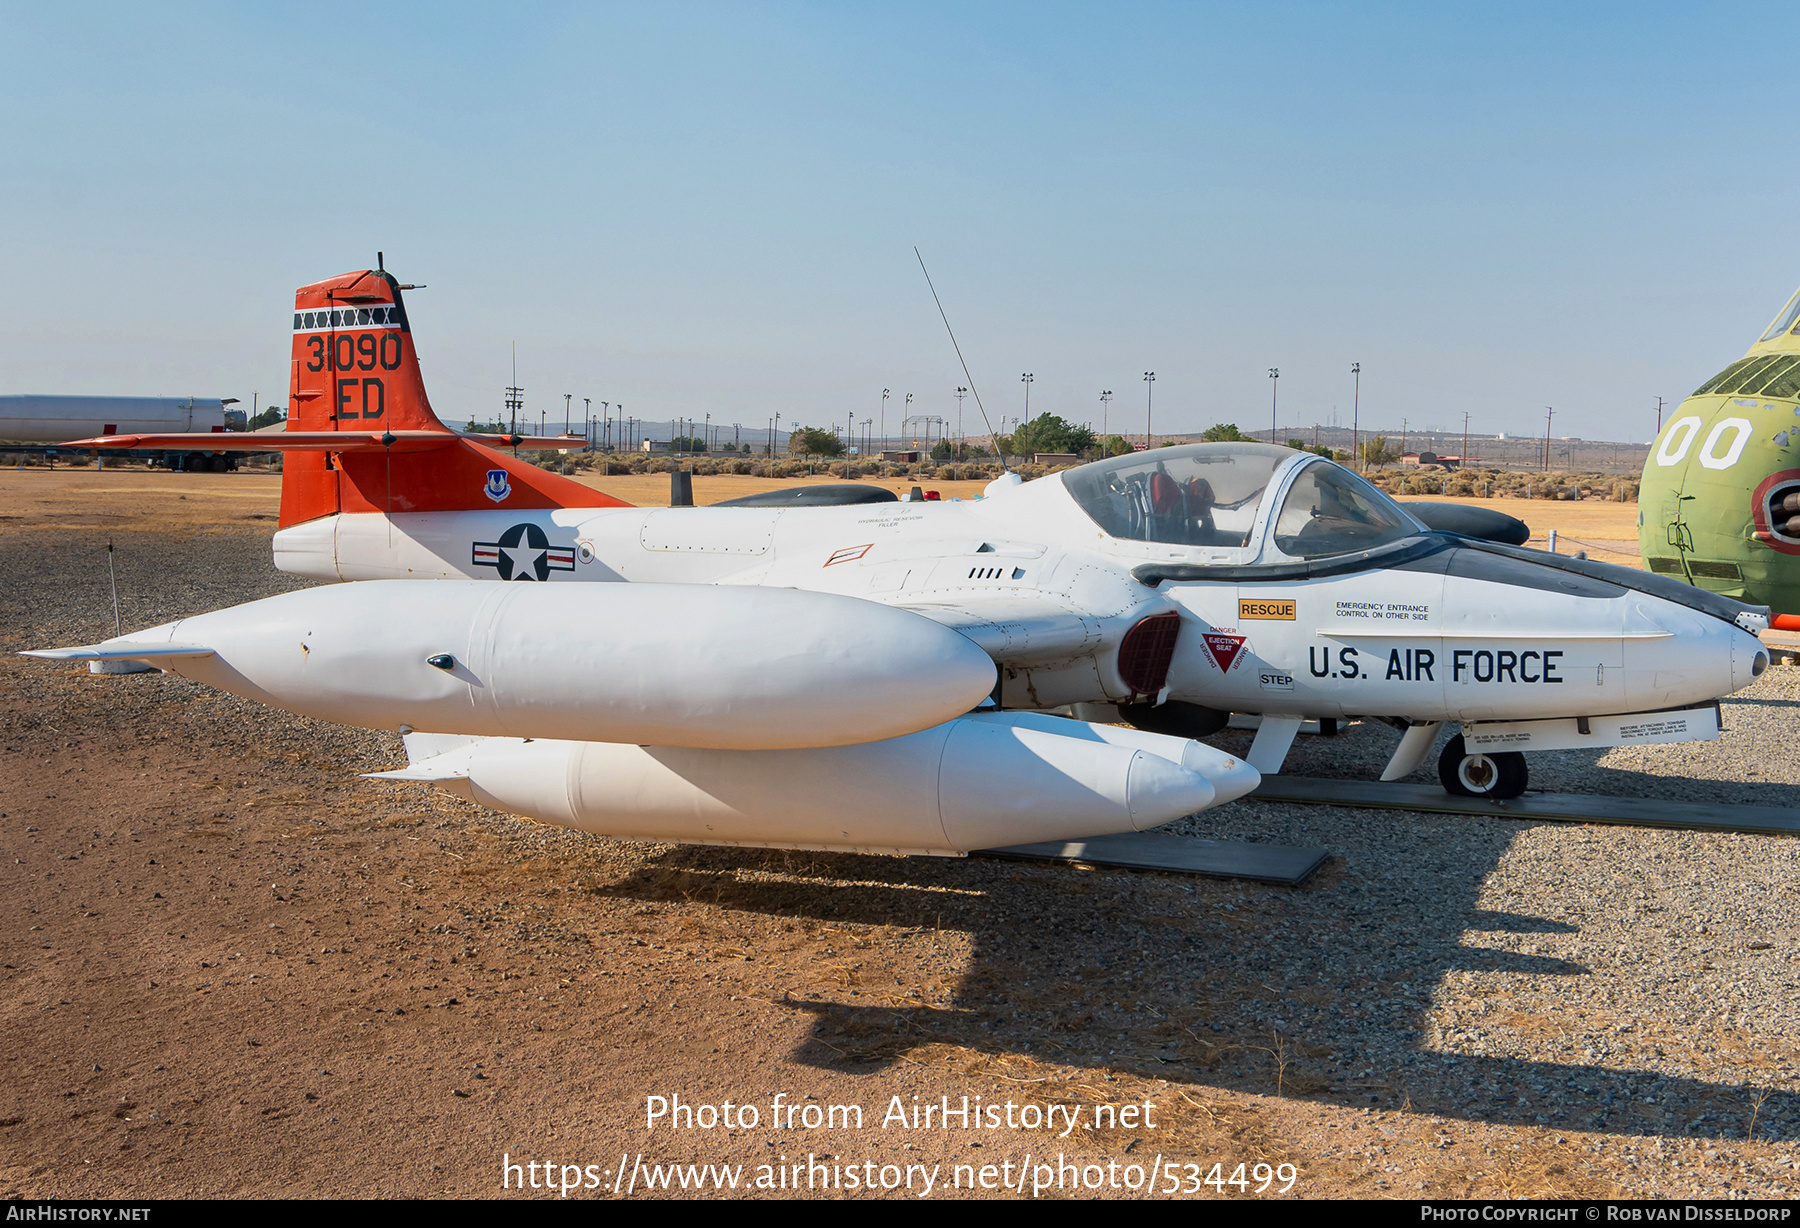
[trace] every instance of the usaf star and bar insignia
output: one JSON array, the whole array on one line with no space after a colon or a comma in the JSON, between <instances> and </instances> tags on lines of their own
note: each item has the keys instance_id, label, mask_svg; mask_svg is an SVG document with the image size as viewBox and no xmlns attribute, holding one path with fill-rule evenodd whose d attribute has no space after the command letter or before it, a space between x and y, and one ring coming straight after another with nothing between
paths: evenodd
<instances>
[{"instance_id":1,"label":"usaf star and bar insignia","mask_svg":"<svg viewBox=\"0 0 1800 1228\"><path fill-rule=\"evenodd\" d=\"M553 571L573 572L576 568L576 546L552 546L543 530L537 524L521 523L505 531L496 542L474 542L472 548L472 565L495 568L501 580L547 581Z\"/></svg>"}]
</instances>

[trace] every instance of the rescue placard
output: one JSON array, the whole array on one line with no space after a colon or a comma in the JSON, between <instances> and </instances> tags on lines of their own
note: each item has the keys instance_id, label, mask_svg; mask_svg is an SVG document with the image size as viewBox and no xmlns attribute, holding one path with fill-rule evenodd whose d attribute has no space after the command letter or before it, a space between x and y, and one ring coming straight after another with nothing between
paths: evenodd
<instances>
[{"instance_id":1,"label":"rescue placard","mask_svg":"<svg viewBox=\"0 0 1800 1228\"><path fill-rule=\"evenodd\" d=\"M1244 598L1239 600L1239 621L1250 619L1295 621L1296 617L1296 604L1295 600L1259 599Z\"/></svg>"}]
</instances>

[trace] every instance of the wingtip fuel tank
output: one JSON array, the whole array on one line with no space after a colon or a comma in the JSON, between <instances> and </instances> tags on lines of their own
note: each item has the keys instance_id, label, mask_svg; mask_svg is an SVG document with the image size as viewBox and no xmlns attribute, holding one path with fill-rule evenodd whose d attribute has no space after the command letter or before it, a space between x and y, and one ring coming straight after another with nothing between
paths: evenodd
<instances>
[{"instance_id":1,"label":"wingtip fuel tank","mask_svg":"<svg viewBox=\"0 0 1800 1228\"><path fill-rule=\"evenodd\" d=\"M833 595L781 589L679 585L492 585L445 581L373 581L303 590L181 620L74 653L149 658L170 672L299 714L365 728L747 750L834 746L893 737L936 725L977 705L995 686L993 661L967 639L918 615Z\"/></svg>"},{"instance_id":2,"label":"wingtip fuel tank","mask_svg":"<svg viewBox=\"0 0 1800 1228\"><path fill-rule=\"evenodd\" d=\"M960 855L980 848L1148 829L1240 796L1260 783L1259 773L1241 760L1188 740L1027 713L998 713L961 717L902 737L849 746L757 752L568 741L491 738L464 742L409 735L410 767L374 776L431 783L493 808L612 838L929 855Z\"/></svg>"}]
</instances>

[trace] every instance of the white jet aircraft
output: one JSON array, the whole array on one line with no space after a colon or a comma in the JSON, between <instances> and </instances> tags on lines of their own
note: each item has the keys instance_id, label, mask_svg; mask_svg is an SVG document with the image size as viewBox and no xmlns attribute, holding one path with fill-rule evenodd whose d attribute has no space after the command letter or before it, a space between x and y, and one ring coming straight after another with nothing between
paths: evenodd
<instances>
[{"instance_id":1,"label":"white jet aircraft","mask_svg":"<svg viewBox=\"0 0 1800 1228\"><path fill-rule=\"evenodd\" d=\"M405 733L412 766L391 776L437 782L494 805L603 834L717 842L937 852L1146 827L1242 794L1280 767L1304 719L1378 718L1405 731L1382 779L1399 779L1421 766L1444 722L1461 723L1437 765L1449 791L1501 799L1526 788L1524 751L1707 739L1719 735L1718 702L1765 669L1767 612L1649 574L1434 530L1354 473L1314 455L1254 443L1184 446L1098 462L1027 484L1005 475L974 502L899 502L852 487L841 505L636 508L506 455L504 446L578 446L582 441L458 435L441 424L426 397L399 283L380 268L303 287L296 296L289 430L232 445L287 452L276 566L321 581L377 581L294 593L50 656L140 660L296 711ZM1246 765L1191 739L1220 729L1231 712L1262 717ZM78 447L181 447L167 435L80 440ZM419 584L431 580L511 580L504 590Z\"/></svg>"}]
</instances>

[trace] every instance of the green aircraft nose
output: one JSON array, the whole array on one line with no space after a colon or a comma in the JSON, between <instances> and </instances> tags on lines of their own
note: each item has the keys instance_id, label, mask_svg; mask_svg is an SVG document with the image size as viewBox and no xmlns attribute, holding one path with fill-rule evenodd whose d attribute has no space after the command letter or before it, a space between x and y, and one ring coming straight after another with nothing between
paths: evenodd
<instances>
[{"instance_id":1,"label":"green aircraft nose","mask_svg":"<svg viewBox=\"0 0 1800 1228\"><path fill-rule=\"evenodd\" d=\"M1668 418L1646 462L1640 490L1640 546L1649 570L1749 603L1770 606L1777 615L1800 616L1800 291L1796 294L1745 356L1699 387Z\"/></svg>"}]
</instances>

